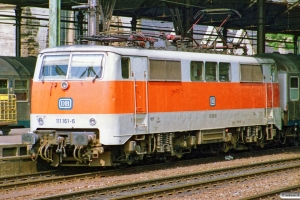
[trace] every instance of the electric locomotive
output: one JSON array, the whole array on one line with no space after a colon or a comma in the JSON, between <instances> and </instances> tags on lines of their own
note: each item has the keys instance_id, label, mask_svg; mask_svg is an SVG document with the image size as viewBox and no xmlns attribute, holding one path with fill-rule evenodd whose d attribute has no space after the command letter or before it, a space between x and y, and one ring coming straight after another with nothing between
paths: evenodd
<instances>
[{"instance_id":1,"label":"electric locomotive","mask_svg":"<svg viewBox=\"0 0 300 200\"><path fill-rule=\"evenodd\" d=\"M30 146L32 158L35 159L39 156L54 166L115 166L134 163L147 159L169 159L175 157L179 158L187 154L197 152L202 148L227 151L231 149L246 149L256 145L262 147L272 141L286 129L282 126L296 125L286 124L281 94L282 90L281 79L278 75L277 64L273 59L265 57L242 56L212 53L203 53L198 49L180 51L169 48L164 49L108 46L92 45L76 45L50 48L41 51L38 57L32 84L31 113L31 132L22 135L22 142ZM296 84L294 78L287 92L292 94L294 100L298 99L294 88Z\"/></svg>"}]
</instances>

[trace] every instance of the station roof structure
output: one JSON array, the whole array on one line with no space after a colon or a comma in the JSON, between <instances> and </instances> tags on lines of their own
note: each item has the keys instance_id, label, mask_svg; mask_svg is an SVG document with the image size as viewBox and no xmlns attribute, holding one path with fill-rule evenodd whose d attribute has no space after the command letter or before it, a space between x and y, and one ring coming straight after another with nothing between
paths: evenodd
<instances>
[{"instance_id":1,"label":"station roof structure","mask_svg":"<svg viewBox=\"0 0 300 200\"><path fill-rule=\"evenodd\" d=\"M164 21L172 21L172 12L181 16L185 16L185 19L193 20L193 24L197 20L196 15L205 14L197 24L205 25L218 26L223 23L225 18L228 16L228 12L223 12L219 9L225 9L237 11L238 12L231 12L231 18L226 23L226 27L229 29L239 29L256 30L260 22L258 13L263 9L265 14L264 26L266 33L280 33L291 34L296 36L300 35L300 0L265 0L263 5L259 4L264 0L180 0L110 0L116 2L113 11L113 15L120 16L133 17L137 19L142 18ZM34 7L49 8L49 0L0 0L0 3L16 5L23 7ZM88 0L61 0L61 10L72 10L72 6L87 4ZM207 11L209 9L214 9L218 12L212 14Z\"/></svg>"}]
</instances>

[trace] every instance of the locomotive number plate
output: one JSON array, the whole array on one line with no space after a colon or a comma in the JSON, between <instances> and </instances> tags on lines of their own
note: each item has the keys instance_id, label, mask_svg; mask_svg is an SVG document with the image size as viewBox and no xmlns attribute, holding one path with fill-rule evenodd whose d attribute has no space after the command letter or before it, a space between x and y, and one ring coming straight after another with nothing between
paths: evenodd
<instances>
[{"instance_id":1,"label":"locomotive number plate","mask_svg":"<svg viewBox=\"0 0 300 200\"><path fill-rule=\"evenodd\" d=\"M65 124L70 124L70 123L74 124L75 123L75 119L56 119L56 123L58 123L62 124L60 123Z\"/></svg>"}]
</instances>

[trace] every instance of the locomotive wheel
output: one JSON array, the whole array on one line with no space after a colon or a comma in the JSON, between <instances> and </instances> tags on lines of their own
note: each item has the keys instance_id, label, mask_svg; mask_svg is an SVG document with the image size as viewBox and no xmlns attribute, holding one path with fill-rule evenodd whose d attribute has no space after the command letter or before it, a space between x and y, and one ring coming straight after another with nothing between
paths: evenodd
<instances>
[{"instance_id":1,"label":"locomotive wheel","mask_svg":"<svg viewBox=\"0 0 300 200\"><path fill-rule=\"evenodd\" d=\"M223 150L224 152L228 152L231 148L231 147L228 143L224 143L223 146Z\"/></svg>"},{"instance_id":2,"label":"locomotive wheel","mask_svg":"<svg viewBox=\"0 0 300 200\"><path fill-rule=\"evenodd\" d=\"M1 128L3 135L8 135L9 134L11 129L7 126L1 126Z\"/></svg>"},{"instance_id":3,"label":"locomotive wheel","mask_svg":"<svg viewBox=\"0 0 300 200\"><path fill-rule=\"evenodd\" d=\"M129 154L127 158L127 161L126 161L128 165L130 165L135 161L136 161L135 155Z\"/></svg>"},{"instance_id":4,"label":"locomotive wheel","mask_svg":"<svg viewBox=\"0 0 300 200\"><path fill-rule=\"evenodd\" d=\"M238 138L237 134L233 134L232 138L231 139L232 148L236 148L237 142L238 141L237 136Z\"/></svg>"},{"instance_id":5,"label":"locomotive wheel","mask_svg":"<svg viewBox=\"0 0 300 200\"><path fill-rule=\"evenodd\" d=\"M261 131L259 131L259 138L262 138L258 140L257 143L261 148L264 148L265 142L264 144L265 138L264 140L265 136L264 133Z\"/></svg>"},{"instance_id":6,"label":"locomotive wheel","mask_svg":"<svg viewBox=\"0 0 300 200\"><path fill-rule=\"evenodd\" d=\"M115 166L114 167L114 168L119 169L124 169L128 167L128 164L126 163L121 163L123 164L119 164Z\"/></svg>"},{"instance_id":7,"label":"locomotive wheel","mask_svg":"<svg viewBox=\"0 0 300 200\"><path fill-rule=\"evenodd\" d=\"M260 141L259 142L259 146L262 148L264 148L265 142L264 144L264 140Z\"/></svg>"},{"instance_id":8,"label":"locomotive wheel","mask_svg":"<svg viewBox=\"0 0 300 200\"><path fill-rule=\"evenodd\" d=\"M55 153L54 153L52 157L53 160L50 165L56 167L59 165L59 155Z\"/></svg>"},{"instance_id":9,"label":"locomotive wheel","mask_svg":"<svg viewBox=\"0 0 300 200\"><path fill-rule=\"evenodd\" d=\"M285 131L286 132L281 131L280 133L281 133L279 137L279 140L281 144L285 144L286 142L286 138L287 132L288 134L291 130L291 127L290 129Z\"/></svg>"},{"instance_id":10,"label":"locomotive wheel","mask_svg":"<svg viewBox=\"0 0 300 200\"><path fill-rule=\"evenodd\" d=\"M299 146L299 141L296 139L293 140L293 145L295 146Z\"/></svg>"},{"instance_id":11,"label":"locomotive wheel","mask_svg":"<svg viewBox=\"0 0 300 200\"><path fill-rule=\"evenodd\" d=\"M166 156L165 155L164 160L165 163L169 163L173 161L174 159L174 157L170 156Z\"/></svg>"}]
</instances>

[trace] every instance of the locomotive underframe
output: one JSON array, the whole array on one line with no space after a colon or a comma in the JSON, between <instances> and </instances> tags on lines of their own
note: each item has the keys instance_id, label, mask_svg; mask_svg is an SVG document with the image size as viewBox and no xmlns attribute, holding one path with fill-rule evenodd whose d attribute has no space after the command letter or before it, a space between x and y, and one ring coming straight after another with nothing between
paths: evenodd
<instances>
[{"instance_id":1,"label":"locomotive underframe","mask_svg":"<svg viewBox=\"0 0 300 200\"><path fill-rule=\"evenodd\" d=\"M153 160L165 160L175 158L181 158L183 155L197 152L201 152L201 148L207 146L216 145L220 148L213 147L214 151L218 150L226 152L231 149L239 150L243 150L253 146L258 146L263 147L267 141L273 140L278 131L271 125L263 126L253 126L229 128L206 130L200 130L180 132L174 132L137 135L132 136L124 145L110 146L103 145L98 142L99 132L95 131L89 131L89 132L77 130L78 131L57 130L38 130L33 133L24 134L22 139L33 145L31 149L31 154L33 159L37 159L38 156L47 161L53 166L115 166L133 163L148 159Z\"/></svg>"}]
</instances>

